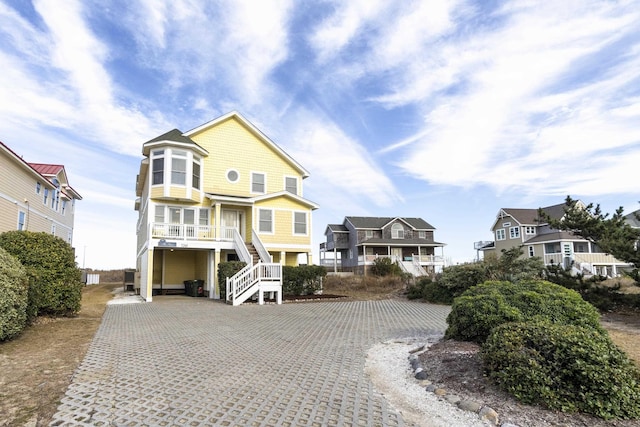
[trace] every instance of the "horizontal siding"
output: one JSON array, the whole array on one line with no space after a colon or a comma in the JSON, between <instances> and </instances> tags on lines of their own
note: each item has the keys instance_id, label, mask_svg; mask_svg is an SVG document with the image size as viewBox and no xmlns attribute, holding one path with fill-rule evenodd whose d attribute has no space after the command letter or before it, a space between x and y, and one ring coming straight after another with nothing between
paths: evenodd
<instances>
[{"instance_id":1,"label":"horizontal siding","mask_svg":"<svg viewBox=\"0 0 640 427\"><path fill-rule=\"evenodd\" d=\"M274 150L233 118L192 137L192 139L209 152L209 156L203 159L204 191L237 196L249 196L256 195L250 192L251 180L251 172L265 173L266 179L266 193L272 193L284 190L284 176L295 176L299 178L299 187L302 183L302 176ZM239 180L233 184L228 181L226 175L231 168L239 173Z\"/></svg>"},{"instance_id":2,"label":"horizontal siding","mask_svg":"<svg viewBox=\"0 0 640 427\"><path fill-rule=\"evenodd\" d=\"M62 206L62 196L57 211L51 207L51 190L46 206L44 202L44 187L51 189L51 184L43 178L39 180L32 174L5 153L0 150L0 213L2 217L0 221L0 232L17 229L18 214L19 209L26 212L28 216L27 226L30 231L51 233L52 224L56 225L56 235L68 242L68 234L73 231L74 215L71 201L67 201L67 206L64 216L61 212ZM36 182L41 182L41 194L36 194Z\"/></svg>"}]
</instances>

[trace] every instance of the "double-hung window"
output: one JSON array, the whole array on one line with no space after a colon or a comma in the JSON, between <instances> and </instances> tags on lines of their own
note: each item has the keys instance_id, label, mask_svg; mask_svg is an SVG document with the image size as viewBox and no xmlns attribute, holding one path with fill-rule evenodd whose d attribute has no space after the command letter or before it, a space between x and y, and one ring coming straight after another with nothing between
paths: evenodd
<instances>
[{"instance_id":1,"label":"double-hung window","mask_svg":"<svg viewBox=\"0 0 640 427\"><path fill-rule=\"evenodd\" d=\"M164 150L156 150L152 152L152 185L159 185L164 183L164 173L165 165Z\"/></svg>"},{"instance_id":2,"label":"double-hung window","mask_svg":"<svg viewBox=\"0 0 640 427\"><path fill-rule=\"evenodd\" d=\"M294 221L293 228L294 234L301 235L307 235L307 212L294 212Z\"/></svg>"},{"instance_id":3,"label":"double-hung window","mask_svg":"<svg viewBox=\"0 0 640 427\"><path fill-rule=\"evenodd\" d=\"M505 240L506 238L505 228L500 228L495 231L496 239L496 240L500 241L501 240Z\"/></svg>"},{"instance_id":4,"label":"double-hung window","mask_svg":"<svg viewBox=\"0 0 640 427\"><path fill-rule=\"evenodd\" d=\"M285 177L285 190L293 194L298 194L298 179L295 177Z\"/></svg>"},{"instance_id":5,"label":"double-hung window","mask_svg":"<svg viewBox=\"0 0 640 427\"><path fill-rule=\"evenodd\" d=\"M171 184L178 185L186 185L186 167L187 163L186 152L174 150L171 157Z\"/></svg>"},{"instance_id":6,"label":"double-hung window","mask_svg":"<svg viewBox=\"0 0 640 427\"><path fill-rule=\"evenodd\" d=\"M269 209L259 209L259 232L264 233L273 233L273 210Z\"/></svg>"},{"instance_id":7,"label":"double-hung window","mask_svg":"<svg viewBox=\"0 0 640 427\"><path fill-rule=\"evenodd\" d=\"M19 211L18 218L18 223L17 230L19 230L21 231L26 229L26 213L23 211Z\"/></svg>"},{"instance_id":8,"label":"double-hung window","mask_svg":"<svg viewBox=\"0 0 640 427\"><path fill-rule=\"evenodd\" d=\"M520 227L518 226L514 226L516 227L510 227L509 232L510 230L510 239L515 239L520 237Z\"/></svg>"},{"instance_id":9,"label":"double-hung window","mask_svg":"<svg viewBox=\"0 0 640 427\"><path fill-rule=\"evenodd\" d=\"M265 183L266 181L265 174L263 173L251 172L251 192L254 193L264 194L266 187Z\"/></svg>"},{"instance_id":10,"label":"double-hung window","mask_svg":"<svg viewBox=\"0 0 640 427\"><path fill-rule=\"evenodd\" d=\"M200 189L200 164L198 160L194 159L193 163L192 164L192 187L195 189Z\"/></svg>"}]
</instances>

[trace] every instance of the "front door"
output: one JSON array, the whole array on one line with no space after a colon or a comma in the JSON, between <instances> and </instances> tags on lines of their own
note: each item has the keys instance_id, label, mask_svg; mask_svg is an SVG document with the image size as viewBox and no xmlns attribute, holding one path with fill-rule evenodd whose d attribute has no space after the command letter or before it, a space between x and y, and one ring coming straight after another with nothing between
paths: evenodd
<instances>
[{"instance_id":1,"label":"front door","mask_svg":"<svg viewBox=\"0 0 640 427\"><path fill-rule=\"evenodd\" d=\"M244 239L243 231L241 226L242 220L242 212L234 210L226 210L226 209L222 211L222 219L221 217L222 225L223 235L225 239L233 239L233 230L237 230Z\"/></svg>"},{"instance_id":2,"label":"front door","mask_svg":"<svg viewBox=\"0 0 640 427\"><path fill-rule=\"evenodd\" d=\"M391 248L391 257L393 261L402 261L402 248Z\"/></svg>"}]
</instances>

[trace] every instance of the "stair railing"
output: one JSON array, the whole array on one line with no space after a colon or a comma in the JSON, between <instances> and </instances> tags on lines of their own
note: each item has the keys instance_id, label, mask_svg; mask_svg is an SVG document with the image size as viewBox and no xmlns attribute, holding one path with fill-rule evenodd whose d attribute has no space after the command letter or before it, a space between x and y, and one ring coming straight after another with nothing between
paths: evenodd
<instances>
[{"instance_id":1,"label":"stair railing","mask_svg":"<svg viewBox=\"0 0 640 427\"><path fill-rule=\"evenodd\" d=\"M240 260L247 263L247 265L253 265L253 260L246 246L242 237L236 228L233 231L233 238L234 248L239 257Z\"/></svg>"},{"instance_id":2,"label":"stair railing","mask_svg":"<svg viewBox=\"0 0 640 427\"><path fill-rule=\"evenodd\" d=\"M267 282L272 285L278 283L282 286L282 265L278 263L264 263L260 262L254 265L247 265L232 277L226 277L226 289L227 301L232 303L233 305L237 305L236 300L240 297L257 283L262 283Z\"/></svg>"},{"instance_id":3,"label":"stair railing","mask_svg":"<svg viewBox=\"0 0 640 427\"><path fill-rule=\"evenodd\" d=\"M272 263L273 259L272 255L267 251L263 243L253 228L252 231L252 243L254 247L255 247L257 251L261 261L265 263Z\"/></svg>"}]
</instances>

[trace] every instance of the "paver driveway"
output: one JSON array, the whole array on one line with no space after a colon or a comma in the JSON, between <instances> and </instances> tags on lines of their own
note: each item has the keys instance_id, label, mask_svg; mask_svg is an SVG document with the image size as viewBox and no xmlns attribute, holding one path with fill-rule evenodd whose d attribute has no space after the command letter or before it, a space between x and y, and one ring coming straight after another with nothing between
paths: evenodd
<instances>
[{"instance_id":1,"label":"paver driveway","mask_svg":"<svg viewBox=\"0 0 640 427\"><path fill-rule=\"evenodd\" d=\"M108 306L99 329L52 421L53 426L91 425L130 426L405 426L402 418L374 388L364 372L366 353L374 344L391 339L431 335L444 330L449 307L395 300L373 301L350 301L231 306L205 299L182 297L161 297L150 303Z\"/></svg>"}]
</instances>

